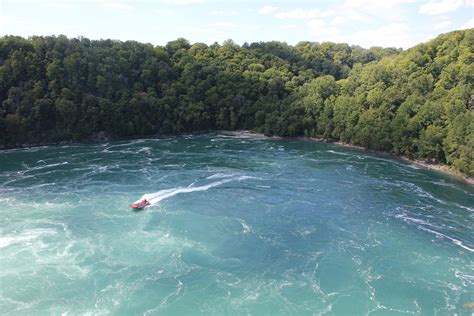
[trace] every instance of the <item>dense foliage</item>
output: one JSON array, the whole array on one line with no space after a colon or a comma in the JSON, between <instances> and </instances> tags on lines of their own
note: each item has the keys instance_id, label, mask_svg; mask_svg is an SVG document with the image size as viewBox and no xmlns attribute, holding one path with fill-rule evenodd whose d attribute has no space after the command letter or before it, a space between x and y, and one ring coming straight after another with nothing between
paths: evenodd
<instances>
[{"instance_id":1,"label":"dense foliage","mask_svg":"<svg viewBox=\"0 0 474 316\"><path fill-rule=\"evenodd\" d=\"M302 42L293 47L281 42L254 43L239 46L229 40L220 45L191 44L183 38L170 42L164 47L130 41L126 42L106 40L92 41L85 38L69 39L63 36L22 38L7 36L0 39L0 143L7 148L26 143L40 143L88 139L100 133L117 137L139 136L223 129L249 129L270 135L293 136L303 135L338 140L374 149L447 163L467 174L474 175L474 136L473 91L474 29L449 33L405 51L377 48L365 49L344 44Z\"/></svg>"}]
</instances>

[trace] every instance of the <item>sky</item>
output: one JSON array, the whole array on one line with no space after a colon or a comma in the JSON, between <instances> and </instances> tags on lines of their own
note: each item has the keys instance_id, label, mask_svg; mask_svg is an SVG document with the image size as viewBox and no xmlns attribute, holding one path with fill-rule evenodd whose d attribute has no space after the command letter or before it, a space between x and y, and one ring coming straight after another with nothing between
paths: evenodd
<instances>
[{"instance_id":1,"label":"sky","mask_svg":"<svg viewBox=\"0 0 474 316\"><path fill-rule=\"evenodd\" d=\"M73 0L66 1L51 0L0 0L0 36L15 35L26 37L34 35L56 35L63 34L69 37L81 36L93 39L133 40L161 46L182 36L192 43L201 42L209 44L231 39L238 44L277 40L293 45L301 41L348 43L368 48L374 46L408 48L450 31L474 27L474 0L305 0L294 1L286 0L275 1L255 0L232 1L218 0Z\"/></svg>"}]
</instances>

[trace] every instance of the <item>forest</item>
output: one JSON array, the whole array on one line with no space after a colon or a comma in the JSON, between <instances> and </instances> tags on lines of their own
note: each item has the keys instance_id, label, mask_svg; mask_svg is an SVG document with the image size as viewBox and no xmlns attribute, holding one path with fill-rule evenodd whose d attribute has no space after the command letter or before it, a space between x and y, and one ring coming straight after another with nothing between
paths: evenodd
<instances>
[{"instance_id":1,"label":"forest","mask_svg":"<svg viewBox=\"0 0 474 316\"><path fill-rule=\"evenodd\" d=\"M368 49L345 44L302 42L292 46L282 42L262 42L238 45L231 40L218 44L191 43L181 38L160 47L133 41L95 40L57 36L23 38L15 36L0 37L0 147L11 148L27 144L41 144L94 139L98 134L113 138L151 136L219 130L251 130L269 135L314 137L357 145L372 149L448 165L467 175L474 176L474 114L473 110L474 56L474 29L448 33L404 51L400 49L375 47Z\"/></svg>"}]
</instances>

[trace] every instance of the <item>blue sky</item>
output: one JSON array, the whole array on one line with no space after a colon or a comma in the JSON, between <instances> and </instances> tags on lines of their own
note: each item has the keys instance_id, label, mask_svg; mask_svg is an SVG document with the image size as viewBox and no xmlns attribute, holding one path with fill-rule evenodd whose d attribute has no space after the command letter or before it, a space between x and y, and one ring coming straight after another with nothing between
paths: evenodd
<instances>
[{"instance_id":1,"label":"blue sky","mask_svg":"<svg viewBox=\"0 0 474 316\"><path fill-rule=\"evenodd\" d=\"M0 35L19 35L25 37L33 35L55 35L62 34L72 37L82 36L94 39L107 39L132 40L151 43L155 45L164 45L169 41L182 37L188 39L191 43L202 42L209 44L216 42L222 43L225 39L232 39L239 44L272 40L283 41L293 45L301 41L328 41L355 44L365 47L378 46L407 48L449 31L474 27L474 0L401 0L279 1L258 1L178 0L142 0L138 1L124 0L72 0L68 1L0 0Z\"/></svg>"}]
</instances>

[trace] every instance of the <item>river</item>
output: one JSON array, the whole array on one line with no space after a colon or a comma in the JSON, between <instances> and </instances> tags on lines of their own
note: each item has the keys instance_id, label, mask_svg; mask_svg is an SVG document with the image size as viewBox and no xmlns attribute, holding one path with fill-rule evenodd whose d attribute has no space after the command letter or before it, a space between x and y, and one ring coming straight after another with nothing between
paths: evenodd
<instances>
[{"instance_id":1,"label":"river","mask_svg":"<svg viewBox=\"0 0 474 316\"><path fill-rule=\"evenodd\" d=\"M78 314L109 315L222 315L227 314L280 315L332 314L341 315L468 314L473 311L466 304L474 302L474 188L451 177L361 150L314 142L262 139L211 134L207 135L40 147L0 152L0 313L8 315L74 315ZM132 211L127 205L144 196L152 198L152 205L140 211Z\"/></svg>"}]
</instances>

